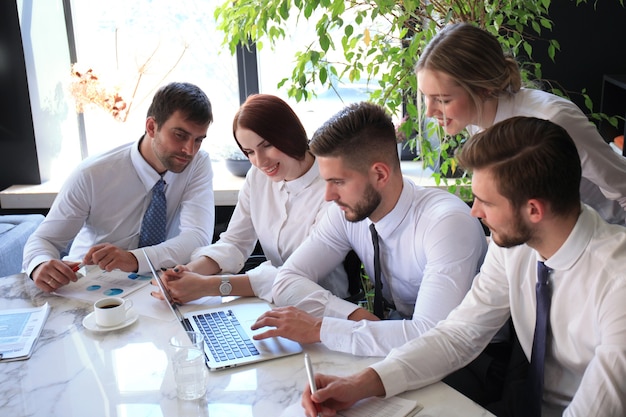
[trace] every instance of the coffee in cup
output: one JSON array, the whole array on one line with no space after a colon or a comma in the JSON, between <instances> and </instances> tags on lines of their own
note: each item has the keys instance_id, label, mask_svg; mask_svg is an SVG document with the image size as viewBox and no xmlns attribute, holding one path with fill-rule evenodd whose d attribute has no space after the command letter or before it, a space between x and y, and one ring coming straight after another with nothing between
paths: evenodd
<instances>
[{"instance_id":1,"label":"coffee in cup","mask_svg":"<svg viewBox=\"0 0 626 417\"><path fill-rule=\"evenodd\" d=\"M117 297L108 297L97 300L94 304L94 310L96 325L103 327L112 327L121 324L126 320L128 311L132 306L132 301Z\"/></svg>"}]
</instances>

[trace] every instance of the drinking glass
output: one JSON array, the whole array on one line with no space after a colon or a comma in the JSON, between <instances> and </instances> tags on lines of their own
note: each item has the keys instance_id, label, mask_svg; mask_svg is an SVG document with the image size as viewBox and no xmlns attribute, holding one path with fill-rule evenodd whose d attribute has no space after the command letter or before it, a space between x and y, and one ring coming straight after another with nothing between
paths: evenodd
<instances>
[{"instance_id":1,"label":"drinking glass","mask_svg":"<svg viewBox=\"0 0 626 417\"><path fill-rule=\"evenodd\" d=\"M208 370L205 362L204 345L204 339L201 333L191 331L187 331L179 335L174 336L170 339L171 359L177 390L177 397L183 400L194 400L204 396L208 387Z\"/></svg>"}]
</instances>

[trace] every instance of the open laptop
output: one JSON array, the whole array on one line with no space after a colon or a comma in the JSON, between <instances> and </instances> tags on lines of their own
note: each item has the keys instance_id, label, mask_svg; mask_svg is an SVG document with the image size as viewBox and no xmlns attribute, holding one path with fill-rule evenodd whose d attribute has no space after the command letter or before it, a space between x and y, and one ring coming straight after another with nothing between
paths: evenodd
<instances>
[{"instance_id":1,"label":"open laptop","mask_svg":"<svg viewBox=\"0 0 626 417\"><path fill-rule=\"evenodd\" d=\"M219 370L300 353L302 349L299 343L280 337L261 340L257 341L252 339L252 335L263 331L253 332L250 328L259 316L270 309L269 304L257 302L231 305L221 305L192 312L182 313L167 290L148 255L143 251L154 278L158 285L171 310L184 329L199 332L205 334L205 352L207 365L210 370Z\"/></svg>"}]
</instances>

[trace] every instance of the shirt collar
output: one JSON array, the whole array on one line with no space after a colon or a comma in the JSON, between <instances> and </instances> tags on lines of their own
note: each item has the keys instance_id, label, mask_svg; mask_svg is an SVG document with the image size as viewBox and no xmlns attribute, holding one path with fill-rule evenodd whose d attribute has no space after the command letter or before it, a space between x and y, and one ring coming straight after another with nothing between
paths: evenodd
<instances>
[{"instance_id":1,"label":"shirt collar","mask_svg":"<svg viewBox=\"0 0 626 417\"><path fill-rule=\"evenodd\" d=\"M131 151L130 155L132 164L135 169L147 192L149 192L159 180L162 176L144 159L139 150L140 143L144 139L145 135L144 134L136 143L131 146ZM167 170L163 177L167 183L170 177L174 174Z\"/></svg>"},{"instance_id":2,"label":"shirt collar","mask_svg":"<svg viewBox=\"0 0 626 417\"><path fill-rule=\"evenodd\" d=\"M508 118L510 114L516 113L512 110L515 104L514 98L517 96L506 94L502 94L498 96L498 101L497 105L496 112L493 122L494 124L498 122ZM477 125L468 125L467 129L472 135L476 133L485 130Z\"/></svg>"},{"instance_id":3,"label":"shirt collar","mask_svg":"<svg viewBox=\"0 0 626 417\"><path fill-rule=\"evenodd\" d=\"M275 184L280 190L284 190L290 194L295 195L306 189L319 179L319 169L317 163L317 159L315 159L314 162L308 171L298 178L288 181L281 181Z\"/></svg>"},{"instance_id":4,"label":"shirt collar","mask_svg":"<svg viewBox=\"0 0 626 417\"><path fill-rule=\"evenodd\" d=\"M376 223L376 230L381 238L383 239L387 236L389 236L402 224L408 213L415 199L414 194L414 190L419 187L403 176L403 187L400 195L393 209L377 222ZM372 223L369 217L366 221L368 222L368 227Z\"/></svg>"},{"instance_id":5,"label":"shirt collar","mask_svg":"<svg viewBox=\"0 0 626 417\"><path fill-rule=\"evenodd\" d=\"M495 117L493 122L494 124L509 117L507 115L511 115L513 111L514 103L513 96L508 94L502 94L498 96L498 100Z\"/></svg>"},{"instance_id":6,"label":"shirt collar","mask_svg":"<svg viewBox=\"0 0 626 417\"><path fill-rule=\"evenodd\" d=\"M569 236L560 248L549 259L545 261L546 265L555 270L567 270L571 268L582 255L592 239L595 228L595 222L592 210L583 204L581 204L582 209L577 221ZM538 260L541 260L539 254L537 253Z\"/></svg>"}]
</instances>

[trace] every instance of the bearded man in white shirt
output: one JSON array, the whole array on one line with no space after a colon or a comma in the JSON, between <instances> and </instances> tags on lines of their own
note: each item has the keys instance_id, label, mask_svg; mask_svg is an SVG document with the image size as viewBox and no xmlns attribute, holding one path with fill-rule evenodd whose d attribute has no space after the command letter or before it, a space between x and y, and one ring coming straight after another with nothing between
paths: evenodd
<instances>
[{"instance_id":1,"label":"bearded man in white shirt","mask_svg":"<svg viewBox=\"0 0 626 417\"><path fill-rule=\"evenodd\" d=\"M349 106L334 116L315 132L309 147L317 157L320 173L326 182L326 200L336 202L326 212L313 232L288 259L274 281L273 300L279 306L292 306L275 309L261 316L252 328L273 327L256 338L281 336L304 343L322 342L331 349L366 356L384 356L391 350L422 334L448 315L460 302L469 289L486 251L486 239L480 223L471 216L467 204L445 190L419 187L403 176L400 167L394 126L390 116L379 106L365 102ZM386 317L399 320L369 320L355 304L345 301L318 285L319 280L340 264L348 251L353 249L362 261L370 280L376 281L371 225L375 225L379 239L382 294L387 310Z\"/></svg>"},{"instance_id":2,"label":"bearded man in white shirt","mask_svg":"<svg viewBox=\"0 0 626 417\"><path fill-rule=\"evenodd\" d=\"M145 133L139 140L83 161L65 182L45 219L29 239L25 246L23 268L39 289L48 293L77 280L75 270L80 262L87 265L94 264L107 271L118 269L128 272L149 271L146 261L140 250L140 232L144 215L152 200L153 188L157 182L164 179L165 209L165 229L160 234L160 243L144 246L147 254L161 266L171 266L189 259L193 249L210 243L213 236L214 219L213 174L208 154L199 148L213 119L211 103L205 93L197 86L187 83L171 83L157 90L147 114ZM69 254L63 259L59 259L62 252L70 243Z\"/></svg>"},{"instance_id":3,"label":"bearded man in white shirt","mask_svg":"<svg viewBox=\"0 0 626 417\"><path fill-rule=\"evenodd\" d=\"M347 408L360 399L371 396L393 396L403 391L422 387L439 380L468 363L483 349L502 325L511 317L522 349L528 359L535 353L534 338L537 300L535 292L538 262L542 262L551 270L547 282L551 293L543 369L536 379L543 385L536 398L540 412L531 414L524 409L531 399L520 397L497 415L592 417L626 416L626 310L623 303L626 298L626 231L620 226L607 224L594 210L580 203L579 188L581 173L580 161L575 145L565 130L552 122L533 118L516 117L501 122L468 140L459 158L461 165L473 172L472 186L475 197L472 214L482 219L492 232L492 242L480 272L461 305L433 329L390 353L386 359L355 375L343 378L316 375L317 393L312 395L308 389L303 393L303 404L309 416L316 415L315 402L331 410Z\"/></svg>"}]
</instances>

